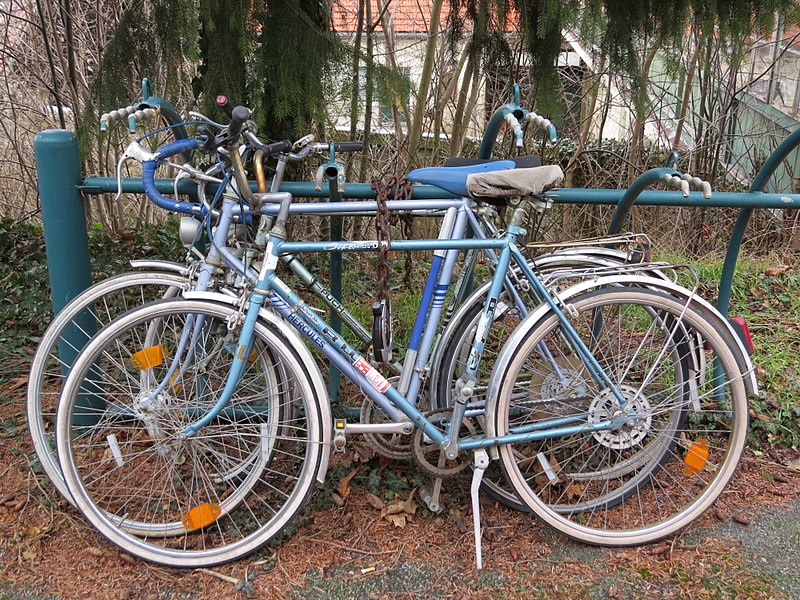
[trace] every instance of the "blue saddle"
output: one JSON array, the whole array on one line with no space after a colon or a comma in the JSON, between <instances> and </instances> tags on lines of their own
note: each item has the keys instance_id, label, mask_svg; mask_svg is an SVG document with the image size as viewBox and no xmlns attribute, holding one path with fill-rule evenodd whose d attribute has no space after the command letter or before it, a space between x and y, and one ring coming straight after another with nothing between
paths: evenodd
<instances>
[{"instance_id":1,"label":"blue saddle","mask_svg":"<svg viewBox=\"0 0 800 600\"><path fill-rule=\"evenodd\" d=\"M501 160L481 164L455 167L426 167L413 170L407 175L407 179L414 182L432 185L457 195L469 197L466 185L469 174L514 169L516 165L512 160Z\"/></svg>"}]
</instances>

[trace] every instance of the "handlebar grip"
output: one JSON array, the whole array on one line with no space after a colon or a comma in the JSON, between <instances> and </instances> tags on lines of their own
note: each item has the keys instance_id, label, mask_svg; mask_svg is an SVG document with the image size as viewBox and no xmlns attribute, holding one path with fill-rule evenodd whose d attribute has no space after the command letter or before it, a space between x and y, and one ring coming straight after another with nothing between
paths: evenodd
<instances>
[{"instance_id":1,"label":"handlebar grip","mask_svg":"<svg viewBox=\"0 0 800 600\"><path fill-rule=\"evenodd\" d=\"M166 158L178 154L183 154L183 153L198 149L200 146L200 142L193 138L188 138L186 139L177 140L158 149L155 154L158 159Z\"/></svg>"},{"instance_id":2,"label":"handlebar grip","mask_svg":"<svg viewBox=\"0 0 800 600\"><path fill-rule=\"evenodd\" d=\"M236 138L241 132L242 127L246 121L250 118L251 112L247 107L239 105L233 108L231 116L231 120L228 129L229 138Z\"/></svg>"},{"instance_id":3,"label":"handlebar grip","mask_svg":"<svg viewBox=\"0 0 800 600\"><path fill-rule=\"evenodd\" d=\"M142 175L144 191L150 200L156 205L169 211L192 215L204 215L207 210L201 205L186 201L181 201L162 195L156 188L154 178L156 169L160 161L152 160L142 162Z\"/></svg>"},{"instance_id":4,"label":"handlebar grip","mask_svg":"<svg viewBox=\"0 0 800 600\"><path fill-rule=\"evenodd\" d=\"M356 152L364 150L364 143L359 141L349 141L345 142L334 142L334 150L337 152Z\"/></svg>"},{"instance_id":5,"label":"handlebar grip","mask_svg":"<svg viewBox=\"0 0 800 600\"><path fill-rule=\"evenodd\" d=\"M267 156L277 153L284 153L292 151L293 143L289 140L283 140L281 141L263 145L262 148Z\"/></svg>"}]
</instances>

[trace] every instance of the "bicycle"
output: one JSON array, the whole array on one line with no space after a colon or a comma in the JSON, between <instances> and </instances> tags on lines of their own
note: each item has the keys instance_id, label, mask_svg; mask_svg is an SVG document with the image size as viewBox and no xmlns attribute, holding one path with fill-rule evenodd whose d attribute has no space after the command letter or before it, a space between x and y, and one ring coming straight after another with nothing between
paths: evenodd
<instances>
[{"instance_id":1,"label":"bicycle","mask_svg":"<svg viewBox=\"0 0 800 600\"><path fill-rule=\"evenodd\" d=\"M502 239L461 240L471 203L465 179L480 169L459 170L461 199L428 203L449 212L439 240L391 241L394 250L417 249L443 252L420 305L423 325L437 322L445 287L449 285L458 250L474 247L501 251L475 340L452 412L424 415L415 406L421 375L412 371L408 394L402 395L365 359L334 332L275 273L280 254L313 251L370 251L375 242L290 242L283 239L292 197L282 196L257 285L248 300L246 313L230 298L188 293L186 300L160 301L127 314L102 330L82 352L67 379L57 419L58 452L67 484L83 513L106 537L144 559L176 566L211 565L240 557L277 535L301 508L316 481L323 480L329 450L348 429L345 423L333 433L323 387L314 386L316 367L306 347L291 341L286 322L297 329L396 422L357 427L382 432L415 430L414 445L425 469L441 475L459 471L469 464L464 454L474 452L473 503L480 565L478 486L495 447L515 492L535 513L565 534L594 544L627 545L658 540L686 526L713 502L733 474L746 439L747 405L743 375L727 341L691 303L644 287L609 287L577 296L562 304L549 295L516 246L524 211L517 209ZM546 301L513 332L492 372L481 431L464 415L478 377L481 355L512 257L522 276ZM146 364L158 392L139 390L139 377L131 377L132 390L102 408L80 405L82 395L105 400L113 388L102 388L98 372L111 381L128 379L126 362L114 358L136 355L143 340L150 345L162 331L173 331L160 362ZM239 379L260 364L251 356L268 350L282 369L280 409L264 411L264 399L234 397ZM579 497L609 498L573 514L554 511L543 491L574 471L588 476ZM629 473L610 476L614 468L595 461L624 461L652 432L673 440L634 472L648 471L631 490L623 486ZM547 358L544 347L569 362L579 358L581 379L568 386L572 393L549 397L529 385L536 375L555 373L558 362ZM225 470L211 463L232 460L256 480L226 512L219 507L230 480L193 485ZM717 361L720 370L700 387L701 395L688 393L693 380L684 373L693 360L686 334L702 337L706 359ZM108 517L109 512L124 522L135 508L136 519L184 524L184 531L169 538L139 538ZM675 514L652 501L647 511L625 511L632 502L640 509L656 484L662 494L674 494ZM179 488L155 490L160 472L141 467L146 458L162 467L170 478L188 480ZM428 325L420 335L415 368L424 367L437 328ZM594 354L613 322L615 343L629 342L624 352ZM269 313L261 308L266 299L287 320L261 324ZM562 459L557 469L538 446L547 442ZM421 178L439 187L447 173L431 170ZM154 419L160 436L141 435L146 419ZM593 448L588 460L568 458L579 437L578 453ZM215 361L224 363L216 374L208 369L207 349ZM90 427L75 422L80 415L100 419ZM231 440L226 447L207 450L210 440ZM279 491L281 506L277 510L267 501L278 501L265 490ZM142 475L148 484L133 490L133 478ZM123 490L113 484L123 471L127 480ZM131 349L124 346L141 327ZM542 472L526 478L538 462ZM669 418L689 412L686 420ZM548 485L531 485L537 477Z\"/></svg>"}]
</instances>

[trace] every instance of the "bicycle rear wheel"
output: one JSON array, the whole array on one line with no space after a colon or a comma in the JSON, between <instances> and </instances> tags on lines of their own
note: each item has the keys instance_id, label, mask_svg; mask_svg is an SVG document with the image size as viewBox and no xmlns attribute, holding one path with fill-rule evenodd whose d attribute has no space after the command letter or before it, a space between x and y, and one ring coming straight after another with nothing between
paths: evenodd
<instances>
[{"instance_id":1,"label":"bicycle rear wheel","mask_svg":"<svg viewBox=\"0 0 800 600\"><path fill-rule=\"evenodd\" d=\"M69 370L76 356L94 334L118 316L129 310L156 299L177 296L186 284L187 278L176 273L160 272L130 272L111 277L97 283L83 292L64 307L56 316L43 335L32 360L27 392L27 414L29 429L35 451L44 471L58 491L72 503L71 497L66 487L55 450L54 432L56 411L65 375Z\"/></svg>"},{"instance_id":2,"label":"bicycle rear wheel","mask_svg":"<svg viewBox=\"0 0 800 600\"><path fill-rule=\"evenodd\" d=\"M111 541L142 559L174 567L210 566L242 557L276 536L293 518L311 492L321 462L322 430L316 395L302 360L278 333L258 323L253 350L231 400L218 417L192 436L183 435L186 426L202 417L213 406L224 387L239 334L234 308L203 301L176 300L157 302L123 316L101 331L83 350L66 381L57 424L58 452L67 487L86 518Z\"/></svg>"},{"instance_id":3,"label":"bicycle rear wheel","mask_svg":"<svg viewBox=\"0 0 800 600\"><path fill-rule=\"evenodd\" d=\"M556 316L551 313L522 334L511 354L498 366L505 373L498 389L495 423L497 435L522 434L522 441L501 447L502 466L518 497L549 525L582 542L614 547L654 542L685 527L713 503L733 475L745 444L748 418L746 394L741 371L723 336L701 315L673 297L647 289L633 287L600 289L570 301L563 313L627 401L624 409L614 395L600 387L576 357ZM554 377L552 363L538 351L544 343L560 364L569 364L572 375L568 390L545 384ZM696 352L695 335L702 339L707 364L718 365L701 376L686 369L697 363L689 353ZM618 420L612 428L597 425Z\"/></svg>"}]
</instances>

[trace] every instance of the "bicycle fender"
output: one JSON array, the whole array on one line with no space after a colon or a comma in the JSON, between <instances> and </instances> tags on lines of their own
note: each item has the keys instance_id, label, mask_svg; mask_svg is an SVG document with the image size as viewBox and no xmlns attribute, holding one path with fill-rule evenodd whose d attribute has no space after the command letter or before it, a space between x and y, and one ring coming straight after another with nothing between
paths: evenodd
<instances>
[{"instance_id":1,"label":"bicycle fender","mask_svg":"<svg viewBox=\"0 0 800 600\"><path fill-rule=\"evenodd\" d=\"M135 259L129 261L131 268L135 269L163 271L177 273L185 276L189 274L189 268L183 263L179 263L170 261L154 259Z\"/></svg>"},{"instance_id":2,"label":"bicycle fender","mask_svg":"<svg viewBox=\"0 0 800 600\"><path fill-rule=\"evenodd\" d=\"M261 322L278 331L301 359L315 390L319 394L324 394L317 406L321 416L323 439L322 456L317 476L317 480L320 484L324 483L328 467L332 445L332 433L333 419L327 394L327 386L315 359L295 329L286 323L283 319L267 308L261 307L259 315ZM182 295L187 299L195 299L209 301L234 306L239 305L239 298L225 295L217 292L188 291Z\"/></svg>"},{"instance_id":3,"label":"bicycle fender","mask_svg":"<svg viewBox=\"0 0 800 600\"><path fill-rule=\"evenodd\" d=\"M734 352L738 351L741 363L747 367L743 372L743 381L748 395L758 395L758 387L754 367L741 341L725 318L721 316L715 307L690 290L668 280L654 277L631 275L618 275L598 278L578 283L557 294L557 300L560 304L591 290L606 286L629 284L667 292L679 299L689 299L702 307L709 317L715 317L714 322L721 327L721 335L727 335L735 341ZM552 311L547 304L542 304L531 312L515 329L504 345L493 368L487 388L487 398L496 398L501 384L516 347L537 324ZM495 427L497 402L489 402L486 409L487 413L485 425L488 437L494 437L498 434ZM493 459L499 455L496 448L492 446Z\"/></svg>"},{"instance_id":4,"label":"bicycle fender","mask_svg":"<svg viewBox=\"0 0 800 600\"><path fill-rule=\"evenodd\" d=\"M616 275L602 278L595 281L580 282L564 291L570 296L560 295L564 300L606 284L631 284L650 288L666 292L680 299L690 300L694 305L699 306L706 317L712 320L724 335L728 335L735 343L734 353L737 354L737 362L746 367L742 370L744 375L743 380L748 396L759 396L759 391L755 370L750 357L741 339L736 333L729 321L709 302L689 289L666 278L662 279L650 276L644 277L640 275Z\"/></svg>"}]
</instances>

